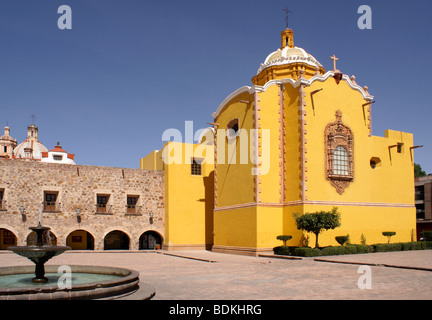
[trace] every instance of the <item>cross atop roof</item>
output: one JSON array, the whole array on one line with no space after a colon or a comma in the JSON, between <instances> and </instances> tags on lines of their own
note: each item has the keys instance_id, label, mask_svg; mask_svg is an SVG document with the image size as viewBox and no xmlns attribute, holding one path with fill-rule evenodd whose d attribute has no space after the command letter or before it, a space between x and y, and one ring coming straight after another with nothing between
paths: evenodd
<instances>
[{"instance_id":1,"label":"cross atop roof","mask_svg":"<svg viewBox=\"0 0 432 320\"><path fill-rule=\"evenodd\" d=\"M333 60L333 70L334 72L338 71L340 71L336 69L336 61L339 60L335 55L334 55L329 58Z\"/></svg>"}]
</instances>

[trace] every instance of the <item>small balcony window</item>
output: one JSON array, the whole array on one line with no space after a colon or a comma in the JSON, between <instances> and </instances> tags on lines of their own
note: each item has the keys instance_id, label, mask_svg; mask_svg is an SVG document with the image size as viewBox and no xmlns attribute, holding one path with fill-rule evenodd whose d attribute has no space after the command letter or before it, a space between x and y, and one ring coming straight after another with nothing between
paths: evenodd
<instances>
[{"instance_id":1,"label":"small balcony window","mask_svg":"<svg viewBox=\"0 0 432 320\"><path fill-rule=\"evenodd\" d=\"M138 214L139 212L140 207L138 205L137 206L139 197L138 196L134 196L128 195L127 198L127 206L126 204L127 209L126 213L129 214Z\"/></svg>"},{"instance_id":2,"label":"small balcony window","mask_svg":"<svg viewBox=\"0 0 432 320\"><path fill-rule=\"evenodd\" d=\"M45 191L44 194L43 210L48 212L59 211L59 205L57 201L58 199L58 192L50 191Z\"/></svg>"},{"instance_id":3,"label":"small balcony window","mask_svg":"<svg viewBox=\"0 0 432 320\"><path fill-rule=\"evenodd\" d=\"M107 213L110 211L109 200L109 195L97 195L96 213Z\"/></svg>"}]
</instances>

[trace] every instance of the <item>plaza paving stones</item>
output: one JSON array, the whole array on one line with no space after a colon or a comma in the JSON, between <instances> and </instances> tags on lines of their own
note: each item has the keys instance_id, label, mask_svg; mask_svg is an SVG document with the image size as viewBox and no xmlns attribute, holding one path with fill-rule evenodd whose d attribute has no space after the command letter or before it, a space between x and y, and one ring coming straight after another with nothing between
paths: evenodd
<instances>
[{"instance_id":1,"label":"plaza paving stones","mask_svg":"<svg viewBox=\"0 0 432 320\"><path fill-rule=\"evenodd\" d=\"M428 300L432 299L432 250L411 251L350 255L315 258L304 258L297 260L243 256L202 251L176 251L172 252L134 251L69 251L50 260L47 264L58 265L97 265L123 267L133 269L139 272L141 281L152 284L156 290L155 300L282 300L286 299L315 300L396 300L403 299ZM28 259L3 250L0 254L0 266L33 265ZM357 273L362 264L370 266L372 289L359 289L358 282L363 273Z\"/></svg>"}]
</instances>

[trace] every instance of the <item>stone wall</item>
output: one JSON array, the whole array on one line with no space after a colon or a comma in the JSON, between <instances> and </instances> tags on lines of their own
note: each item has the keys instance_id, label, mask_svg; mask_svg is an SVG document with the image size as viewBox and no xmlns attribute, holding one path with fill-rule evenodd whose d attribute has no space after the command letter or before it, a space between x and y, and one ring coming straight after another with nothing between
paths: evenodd
<instances>
[{"instance_id":1,"label":"stone wall","mask_svg":"<svg viewBox=\"0 0 432 320\"><path fill-rule=\"evenodd\" d=\"M99 250L104 249L104 238L110 231L117 230L124 232L129 238L129 249L135 250L139 249L139 240L145 231L154 230L163 240L164 230L164 175L162 171L155 171L94 166L45 163L34 161L12 160L0 160L0 190L3 190L3 201L0 213L0 229L6 229L14 233L17 238L17 245L26 245L27 236L31 232L28 227L37 225L41 209L42 211L42 224L51 228L51 232L56 236L58 245L66 245L67 238L70 233L77 230L85 230L94 237L94 249ZM53 193L58 196L54 208L44 209L44 193ZM97 213L97 195L109 195L105 213ZM138 202L134 213L127 213L127 196L138 196ZM26 209L23 216L19 210L20 205ZM153 219L149 219L151 211L154 215ZM77 208L81 212L77 215Z\"/></svg>"}]
</instances>

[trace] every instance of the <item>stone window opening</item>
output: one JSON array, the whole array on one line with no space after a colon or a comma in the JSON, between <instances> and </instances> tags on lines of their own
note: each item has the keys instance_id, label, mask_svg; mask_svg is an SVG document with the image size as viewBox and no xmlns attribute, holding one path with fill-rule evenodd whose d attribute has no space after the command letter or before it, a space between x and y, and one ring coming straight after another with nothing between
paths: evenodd
<instances>
[{"instance_id":1,"label":"stone window opening","mask_svg":"<svg viewBox=\"0 0 432 320\"><path fill-rule=\"evenodd\" d=\"M401 143L398 143L397 146L397 153L402 153L403 149L403 145L405 144Z\"/></svg>"},{"instance_id":2,"label":"stone window opening","mask_svg":"<svg viewBox=\"0 0 432 320\"><path fill-rule=\"evenodd\" d=\"M191 166L191 175L196 175L201 176L202 174L202 163L203 159L193 158L192 157Z\"/></svg>"},{"instance_id":3,"label":"stone window opening","mask_svg":"<svg viewBox=\"0 0 432 320\"><path fill-rule=\"evenodd\" d=\"M127 195L126 213L129 214L140 214L140 212L141 206L138 206L139 198L139 196L135 195Z\"/></svg>"},{"instance_id":4,"label":"stone window opening","mask_svg":"<svg viewBox=\"0 0 432 320\"><path fill-rule=\"evenodd\" d=\"M370 160L370 166L373 170L374 169L381 166L381 162L380 158L376 157L372 157Z\"/></svg>"},{"instance_id":5,"label":"stone window opening","mask_svg":"<svg viewBox=\"0 0 432 320\"><path fill-rule=\"evenodd\" d=\"M227 126L227 138L230 139L237 137L239 132L239 119L237 118L230 121Z\"/></svg>"},{"instance_id":6,"label":"stone window opening","mask_svg":"<svg viewBox=\"0 0 432 320\"><path fill-rule=\"evenodd\" d=\"M44 191L43 211L46 212L59 212L60 210L60 204L58 201L58 191Z\"/></svg>"},{"instance_id":7,"label":"stone window opening","mask_svg":"<svg viewBox=\"0 0 432 320\"><path fill-rule=\"evenodd\" d=\"M96 213L102 213L102 214L111 212L111 206L109 203L110 195L106 194L97 194L97 197L96 202L97 200L96 207Z\"/></svg>"}]
</instances>

